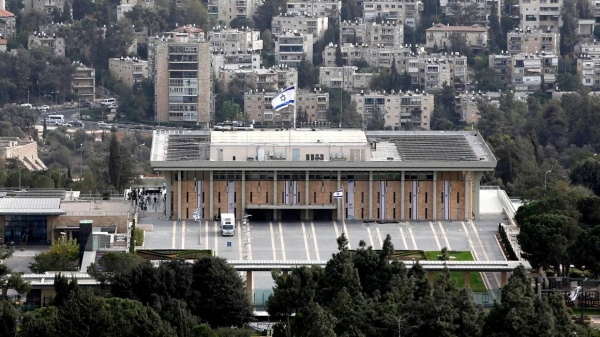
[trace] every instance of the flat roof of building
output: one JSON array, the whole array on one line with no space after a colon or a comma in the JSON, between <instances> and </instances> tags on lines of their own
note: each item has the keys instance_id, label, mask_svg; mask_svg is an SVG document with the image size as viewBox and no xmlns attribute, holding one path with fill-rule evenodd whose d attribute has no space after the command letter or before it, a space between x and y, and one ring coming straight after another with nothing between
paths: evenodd
<instances>
[{"instance_id":1,"label":"flat roof of building","mask_svg":"<svg viewBox=\"0 0 600 337\"><path fill-rule=\"evenodd\" d=\"M367 145L368 143L365 133L361 130L335 130L330 129L313 131L309 129L297 130L286 129L274 130L260 129L253 132L229 131L215 131L211 132L211 143L221 145L236 145L240 144L247 145L272 145L270 144L281 145L289 144L298 145L308 145L312 146L336 144L343 145Z\"/></svg>"},{"instance_id":2,"label":"flat roof of building","mask_svg":"<svg viewBox=\"0 0 600 337\"><path fill-rule=\"evenodd\" d=\"M427 31L448 31L469 32L487 32L488 28L475 24L471 26L447 26L440 23L439 23L434 26L427 29Z\"/></svg>"},{"instance_id":3,"label":"flat roof of building","mask_svg":"<svg viewBox=\"0 0 600 337\"><path fill-rule=\"evenodd\" d=\"M62 215L66 213L65 211L61 209L61 198L17 198L9 197L0 199L0 214L5 215Z\"/></svg>"}]
</instances>

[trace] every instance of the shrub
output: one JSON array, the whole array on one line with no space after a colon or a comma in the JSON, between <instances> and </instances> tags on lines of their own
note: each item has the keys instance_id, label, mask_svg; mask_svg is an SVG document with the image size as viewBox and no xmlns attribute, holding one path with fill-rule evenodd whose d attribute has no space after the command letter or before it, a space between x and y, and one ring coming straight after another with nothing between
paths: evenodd
<instances>
[{"instance_id":1,"label":"shrub","mask_svg":"<svg viewBox=\"0 0 600 337\"><path fill-rule=\"evenodd\" d=\"M499 227L499 233L507 255L507 258L512 261L518 261L518 258L516 254L513 249L512 245L508 237L505 228L501 225L503 224L499 224L498 229Z\"/></svg>"}]
</instances>

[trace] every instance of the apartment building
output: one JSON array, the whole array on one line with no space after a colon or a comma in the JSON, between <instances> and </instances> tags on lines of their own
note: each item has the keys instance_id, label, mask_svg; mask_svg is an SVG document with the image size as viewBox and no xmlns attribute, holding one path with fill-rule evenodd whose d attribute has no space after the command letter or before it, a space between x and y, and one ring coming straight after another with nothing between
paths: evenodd
<instances>
[{"instance_id":1,"label":"apartment building","mask_svg":"<svg viewBox=\"0 0 600 337\"><path fill-rule=\"evenodd\" d=\"M16 18L14 14L10 12L5 10L4 8L0 7L0 36L4 38L10 38L15 36L16 32Z\"/></svg>"},{"instance_id":2,"label":"apartment building","mask_svg":"<svg viewBox=\"0 0 600 337\"><path fill-rule=\"evenodd\" d=\"M261 69L261 56L260 52L236 52L226 53L214 50L213 50L211 54L212 70L216 73L223 69L232 70L240 70Z\"/></svg>"},{"instance_id":3,"label":"apartment building","mask_svg":"<svg viewBox=\"0 0 600 337\"><path fill-rule=\"evenodd\" d=\"M0 37L0 52L6 52L7 50L7 43L8 41L2 37Z\"/></svg>"},{"instance_id":4,"label":"apartment building","mask_svg":"<svg viewBox=\"0 0 600 337\"><path fill-rule=\"evenodd\" d=\"M600 89L600 58L595 58L585 55L583 55L577 58L577 72L581 79L583 85L590 89L595 91Z\"/></svg>"},{"instance_id":5,"label":"apartment building","mask_svg":"<svg viewBox=\"0 0 600 337\"><path fill-rule=\"evenodd\" d=\"M303 15L296 15L287 13L276 16L272 18L272 30L273 35L279 35L287 31L293 31L302 34L309 34L313 36L313 41L318 41L324 37L325 33L329 26L329 19L327 16Z\"/></svg>"},{"instance_id":6,"label":"apartment building","mask_svg":"<svg viewBox=\"0 0 600 337\"><path fill-rule=\"evenodd\" d=\"M278 111L273 110L271 100L276 96L278 91L266 92L251 91L244 94L244 104L246 119L259 126L276 125L285 125L289 126L293 124L292 122L294 107L290 106ZM301 90L296 92L296 109L306 114L307 122L321 122L326 121L329 104L329 93L318 91L307 91ZM303 122L302 120L297 120L297 124Z\"/></svg>"},{"instance_id":7,"label":"apartment building","mask_svg":"<svg viewBox=\"0 0 600 337\"><path fill-rule=\"evenodd\" d=\"M301 16L308 15L323 17L326 16L337 20L340 14L341 6L342 6L341 1L329 0L290 0L286 2L287 12L288 14Z\"/></svg>"},{"instance_id":8,"label":"apartment building","mask_svg":"<svg viewBox=\"0 0 600 337\"><path fill-rule=\"evenodd\" d=\"M180 33L170 37L153 38L149 40L149 71L152 75L155 83L155 102L156 120L162 122L193 122L200 126L207 127L211 119L211 69L210 44L203 39L192 37Z\"/></svg>"},{"instance_id":9,"label":"apartment building","mask_svg":"<svg viewBox=\"0 0 600 337\"><path fill-rule=\"evenodd\" d=\"M381 116L384 120L386 129L400 130L401 129L416 129L429 130L431 117L434 109L434 96L426 93L416 93L409 91L408 92L376 93L361 93L352 95L352 100L357 104L357 112L362 116L365 123L375 115Z\"/></svg>"},{"instance_id":10,"label":"apartment building","mask_svg":"<svg viewBox=\"0 0 600 337\"><path fill-rule=\"evenodd\" d=\"M374 22L364 22L358 19L354 21L343 21L341 24L341 34L342 44L346 43L359 44L366 44L371 46L398 47L403 46L404 38L403 33L404 35L403 25L398 25L393 22L395 21L384 21L381 25Z\"/></svg>"},{"instance_id":11,"label":"apartment building","mask_svg":"<svg viewBox=\"0 0 600 337\"><path fill-rule=\"evenodd\" d=\"M137 58L123 57L118 58L109 58L109 70L112 77L125 84L131 89L134 85L134 84L142 81L148 77L148 61Z\"/></svg>"},{"instance_id":12,"label":"apartment building","mask_svg":"<svg viewBox=\"0 0 600 337\"><path fill-rule=\"evenodd\" d=\"M374 74L370 73L357 73L358 68L354 66L345 66L341 67L319 67L319 83L321 87L336 88L342 88L347 91L354 92L369 89L370 84Z\"/></svg>"},{"instance_id":13,"label":"apartment building","mask_svg":"<svg viewBox=\"0 0 600 337\"><path fill-rule=\"evenodd\" d=\"M55 7L61 14L63 11L66 0L24 0L24 9L23 9L25 13L36 11L45 13L50 14L54 11Z\"/></svg>"},{"instance_id":14,"label":"apartment building","mask_svg":"<svg viewBox=\"0 0 600 337\"><path fill-rule=\"evenodd\" d=\"M470 26L447 26L439 23L426 30L426 48L430 50L437 49L452 50L450 37L454 34L459 34L465 37L468 46L475 52L480 52L487 49L488 45L488 28L477 24Z\"/></svg>"},{"instance_id":15,"label":"apartment building","mask_svg":"<svg viewBox=\"0 0 600 337\"><path fill-rule=\"evenodd\" d=\"M208 33L208 40L212 49L226 53L245 53L260 52L263 48L263 42L260 36L260 32L249 28L239 29L229 29L218 27Z\"/></svg>"},{"instance_id":16,"label":"apartment building","mask_svg":"<svg viewBox=\"0 0 600 337\"><path fill-rule=\"evenodd\" d=\"M304 57L307 61L311 63L313 62L313 38L312 34L302 34L298 32L288 31L287 32L283 32L277 36L274 36L275 44L275 48L274 50L276 63L286 65L291 68L297 68Z\"/></svg>"},{"instance_id":17,"label":"apartment building","mask_svg":"<svg viewBox=\"0 0 600 337\"><path fill-rule=\"evenodd\" d=\"M482 93L481 91L477 92L473 91L471 92L467 92L459 94L455 96L455 106L456 112L460 117L460 121L470 125L478 124L480 117L479 103L485 103L496 107L500 107L499 99L504 94L500 92L488 92ZM530 94L525 92L523 93L513 93L513 99L516 101L526 102L529 95Z\"/></svg>"},{"instance_id":18,"label":"apartment building","mask_svg":"<svg viewBox=\"0 0 600 337\"><path fill-rule=\"evenodd\" d=\"M415 28L419 22L423 8L423 4L421 1L411 0L374 0L372 1L356 1L357 5L363 8L363 19L370 22L382 20L383 21L391 21L398 25L405 25Z\"/></svg>"},{"instance_id":19,"label":"apartment building","mask_svg":"<svg viewBox=\"0 0 600 337\"><path fill-rule=\"evenodd\" d=\"M241 69L235 70L227 69L223 69L218 72L218 83L221 90L225 90L227 86L232 80L237 79L243 84L245 90L252 89L260 91L272 92L277 91L282 88L286 88L292 86L296 86L298 82L298 73L296 69L283 66L275 66L269 69Z\"/></svg>"},{"instance_id":20,"label":"apartment building","mask_svg":"<svg viewBox=\"0 0 600 337\"><path fill-rule=\"evenodd\" d=\"M519 10L521 19L519 28L525 30L529 29L536 30L549 30L557 32L562 25L561 9L563 4L563 0L519 0Z\"/></svg>"},{"instance_id":21,"label":"apartment building","mask_svg":"<svg viewBox=\"0 0 600 337\"><path fill-rule=\"evenodd\" d=\"M346 65L353 65L358 61L365 60L371 67L390 68L394 59L398 63L398 61L411 53L410 49L402 47L403 46L393 48L384 46L356 45L347 43L342 45L341 50L343 63ZM331 44L326 46L322 54L323 56L323 66L330 67L336 67L336 53L337 45Z\"/></svg>"},{"instance_id":22,"label":"apartment building","mask_svg":"<svg viewBox=\"0 0 600 337\"><path fill-rule=\"evenodd\" d=\"M513 31L507 33L507 50L510 55L514 55L522 53L534 53L541 52L552 53L558 55L560 54L560 33L554 32L548 30L544 31L527 29L523 31L518 28Z\"/></svg>"},{"instance_id":23,"label":"apartment building","mask_svg":"<svg viewBox=\"0 0 600 337\"><path fill-rule=\"evenodd\" d=\"M46 48L50 50L54 54L58 56L65 56L65 39L61 37L57 37L55 32L50 36L43 32L34 32L28 39L28 48L30 49L38 47L42 48Z\"/></svg>"},{"instance_id":24,"label":"apartment building","mask_svg":"<svg viewBox=\"0 0 600 337\"><path fill-rule=\"evenodd\" d=\"M540 90L547 92L551 92L555 90L556 76L558 68L558 56L550 53L532 54L523 53L511 56L507 54L499 55L489 55L489 67L493 69L499 79L503 81L516 92L533 92Z\"/></svg>"},{"instance_id":25,"label":"apartment building","mask_svg":"<svg viewBox=\"0 0 600 337\"><path fill-rule=\"evenodd\" d=\"M119 5L117 7L117 21L118 21L125 17L125 13L131 11L135 5L139 5L146 8L155 8L155 1L153 0L121 0Z\"/></svg>"},{"instance_id":26,"label":"apartment building","mask_svg":"<svg viewBox=\"0 0 600 337\"><path fill-rule=\"evenodd\" d=\"M475 4L477 5L476 9L477 23L485 25L489 22L489 18L494 7L499 18L501 18L503 14L503 1L499 0L487 0L483 1L469 0L440 0L440 12L448 16L452 16L456 15L457 10L467 7L471 8Z\"/></svg>"},{"instance_id":27,"label":"apartment building","mask_svg":"<svg viewBox=\"0 0 600 337\"><path fill-rule=\"evenodd\" d=\"M252 19L252 18L257 7L262 4L262 1L254 0L207 0L207 5L206 5L209 17L209 21L216 22L220 25L228 26L233 19L242 18Z\"/></svg>"},{"instance_id":28,"label":"apartment building","mask_svg":"<svg viewBox=\"0 0 600 337\"><path fill-rule=\"evenodd\" d=\"M95 68L87 67L81 63L74 62L75 69L72 76L71 85L71 93L77 95L77 99L82 101L87 100L91 102L95 99Z\"/></svg>"},{"instance_id":29,"label":"apartment building","mask_svg":"<svg viewBox=\"0 0 600 337\"><path fill-rule=\"evenodd\" d=\"M595 59L599 59L600 57L600 43L595 41L592 43L582 43L575 45L574 50L580 54L580 56L587 58Z\"/></svg>"}]
</instances>

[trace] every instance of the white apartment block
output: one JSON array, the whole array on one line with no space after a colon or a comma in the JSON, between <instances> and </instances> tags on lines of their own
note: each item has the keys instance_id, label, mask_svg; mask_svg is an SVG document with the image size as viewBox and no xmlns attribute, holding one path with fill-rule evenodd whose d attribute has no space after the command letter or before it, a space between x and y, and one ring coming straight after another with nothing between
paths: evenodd
<instances>
[{"instance_id":1,"label":"white apartment block","mask_svg":"<svg viewBox=\"0 0 600 337\"><path fill-rule=\"evenodd\" d=\"M492 12L491 12L495 5L497 17L501 18L503 14L504 5L502 0L467 0L463 1L459 0L440 0L440 11L448 16L452 16L456 14L456 9L458 9L477 4L477 16L478 18L477 22L484 25L489 22L489 18ZM511 13L506 13L509 15Z\"/></svg>"},{"instance_id":2,"label":"white apartment block","mask_svg":"<svg viewBox=\"0 0 600 337\"><path fill-rule=\"evenodd\" d=\"M245 53L260 52L263 48L263 42L260 36L260 32L248 28L242 29L223 29L219 27L213 30L208 33L208 40L212 49L228 53Z\"/></svg>"},{"instance_id":3,"label":"white apartment block","mask_svg":"<svg viewBox=\"0 0 600 337\"><path fill-rule=\"evenodd\" d=\"M399 25L403 25L405 24L412 27L416 27L420 21L421 14L423 10L423 4L421 1L411 0L375 0L371 1L357 1L357 5L363 7L363 17L364 21L373 22L378 20L391 21Z\"/></svg>"},{"instance_id":4,"label":"white apartment block","mask_svg":"<svg viewBox=\"0 0 600 337\"><path fill-rule=\"evenodd\" d=\"M243 18L252 19L252 18L257 7L262 4L262 1L254 0L207 0L207 10L209 15L209 19L212 20L220 25L228 26L231 21L236 18Z\"/></svg>"},{"instance_id":5,"label":"white apartment block","mask_svg":"<svg viewBox=\"0 0 600 337\"><path fill-rule=\"evenodd\" d=\"M354 21L343 21L341 25L341 35L342 43L365 44L372 46L397 47L403 46L404 38L404 34L403 25L399 25L392 21L382 23L381 25L374 22L362 22L362 20L356 20Z\"/></svg>"},{"instance_id":6,"label":"white apartment block","mask_svg":"<svg viewBox=\"0 0 600 337\"><path fill-rule=\"evenodd\" d=\"M488 45L488 28L476 24L471 26L447 26L439 23L426 30L426 48L430 50L434 49L434 48L446 50L451 50L452 46L451 45L450 38L452 34L459 34L464 36L469 47L475 51L479 51L487 49Z\"/></svg>"},{"instance_id":7,"label":"white apartment block","mask_svg":"<svg viewBox=\"0 0 600 337\"><path fill-rule=\"evenodd\" d=\"M223 69L228 70L240 70L261 69L261 56L260 52L243 52L239 53L235 52L228 53L212 50L211 57L212 70L216 73Z\"/></svg>"},{"instance_id":8,"label":"white apartment block","mask_svg":"<svg viewBox=\"0 0 600 337\"><path fill-rule=\"evenodd\" d=\"M3 37L4 39L12 37L16 35L16 16L12 13L8 11L4 10L4 8L0 7L0 37ZM5 0L0 0L1 2Z\"/></svg>"},{"instance_id":9,"label":"white apartment block","mask_svg":"<svg viewBox=\"0 0 600 337\"><path fill-rule=\"evenodd\" d=\"M585 58L597 59L600 58L600 42L594 42L592 43L582 43L575 45L574 50L579 53Z\"/></svg>"},{"instance_id":10,"label":"white apartment block","mask_svg":"<svg viewBox=\"0 0 600 337\"><path fill-rule=\"evenodd\" d=\"M121 0L121 4L117 6L117 21L118 21L125 17L125 13L131 11L135 5L139 5L146 8L154 8L155 4L154 0Z\"/></svg>"},{"instance_id":11,"label":"white apartment block","mask_svg":"<svg viewBox=\"0 0 600 337\"><path fill-rule=\"evenodd\" d=\"M249 89L249 88L260 91L272 92L275 91L292 86L297 86L298 80L298 73L296 69L292 68L287 68L283 66L275 66L269 69L256 69L246 70L248 69L235 70L223 69L218 72L218 82L221 90L225 90L228 84L236 78L244 84L244 88Z\"/></svg>"},{"instance_id":12,"label":"white apartment block","mask_svg":"<svg viewBox=\"0 0 600 337\"><path fill-rule=\"evenodd\" d=\"M533 92L540 90L547 92L551 92L555 90L556 76L558 68L558 56L551 53L529 54L524 53L512 56L506 54L500 55L489 55L489 67L495 71L497 77L504 82L516 92L520 93L529 92Z\"/></svg>"},{"instance_id":13,"label":"white apartment block","mask_svg":"<svg viewBox=\"0 0 600 337\"><path fill-rule=\"evenodd\" d=\"M374 113L379 113L384 119L386 129L398 130L403 129L415 129L429 130L431 118L434 108L434 95L419 93L410 92L386 93L352 94L352 99L357 105L357 112L362 116L365 123L372 117Z\"/></svg>"},{"instance_id":14,"label":"white apartment block","mask_svg":"<svg viewBox=\"0 0 600 337\"><path fill-rule=\"evenodd\" d=\"M302 34L311 34L313 37L313 41L318 41L324 37L325 32L329 26L329 18L326 16L300 15L286 14L282 14L272 18L272 28L271 30L273 35L279 35L287 31L293 31Z\"/></svg>"},{"instance_id":15,"label":"white apartment block","mask_svg":"<svg viewBox=\"0 0 600 337\"><path fill-rule=\"evenodd\" d=\"M577 72L581 79L583 85L592 90L596 91L600 89L600 58L594 58L587 56L580 56L577 60Z\"/></svg>"},{"instance_id":16,"label":"white apartment block","mask_svg":"<svg viewBox=\"0 0 600 337\"><path fill-rule=\"evenodd\" d=\"M348 65L353 65L358 61L364 60L372 67L390 68L394 59L398 62L398 61L411 53L410 49L402 47L403 46L393 48L387 47L363 45L355 45L347 43L347 44L342 45L341 49L343 64ZM335 58L337 45L331 44L326 46L323 52L323 66L330 67L336 67Z\"/></svg>"},{"instance_id":17,"label":"white apartment block","mask_svg":"<svg viewBox=\"0 0 600 337\"><path fill-rule=\"evenodd\" d=\"M519 10L521 18L520 23L520 28L524 30L531 29L545 30L549 28L553 31L557 31L562 25L561 9L563 4L563 0L519 0Z\"/></svg>"},{"instance_id":18,"label":"white apartment block","mask_svg":"<svg viewBox=\"0 0 600 337\"><path fill-rule=\"evenodd\" d=\"M313 62L313 38L312 34L303 34L296 32L287 31L282 33L277 36L274 36L275 44L275 51L274 49L276 63L279 64L286 65L291 68L297 68L304 57L307 61L311 63Z\"/></svg>"},{"instance_id":19,"label":"white apartment block","mask_svg":"<svg viewBox=\"0 0 600 337\"><path fill-rule=\"evenodd\" d=\"M54 11L55 7L61 14L63 11L64 5L67 0L24 0L24 12L27 13L32 11L36 11L45 13L50 14Z\"/></svg>"},{"instance_id":20,"label":"white apartment block","mask_svg":"<svg viewBox=\"0 0 600 337\"><path fill-rule=\"evenodd\" d=\"M319 16L321 17L325 16L336 19L339 17L340 11L342 6L341 1L327 0L288 0L287 3L287 13L289 14L302 16L307 15Z\"/></svg>"},{"instance_id":21,"label":"white apartment block","mask_svg":"<svg viewBox=\"0 0 600 337\"><path fill-rule=\"evenodd\" d=\"M507 33L507 50L510 55L514 55L522 53L534 53L543 52L556 54L560 54L560 34L551 31L529 30L521 31L518 27L515 31Z\"/></svg>"},{"instance_id":22,"label":"white apartment block","mask_svg":"<svg viewBox=\"0 0 600 337\"><path fill-rule=\"evenodd\" d=\"M156 120L162 122L193 122L200 126L207 127L211 120L211 93L212 92L210 46L204 39L192 37L180 33L168 38L163 37L149 39L149 64L155 85L155 102Z\"/></svg>"},{"instance_id":23,"label":"white apartment block","mask_svg":"<svg viewBox=\"0 0 600 337\"><path fill-rule=\"evenodd\" d=\"M82 101L87 100L93 102L95 98L95 69L87 67L81 63L74 62L75 69L72 75L71 86L71 93L77 95L77 99Z\"/></svg>"},{"instance_id":24,"label":"white apartment block","mask_svg":"<svg viewBox=\"0 0 600 337\"><path fill-rule=\"evenodd\" d=\"M148 77L148 61L138 59L138 58L123 57L119 58L109 58L109 70L112 77L125 84L130 88L131 88L137 83L142 81Z\"/></svg>"},{"instance_id":25,"label":"white apartment block","mask_svg":"<svg viewBox=\"0 0 600 337\"><path fill-rule=\"evenodd\" d=\"M342 88L347 91L354 92L362 90L368 90L373 76L375 74L369 73L357 73L358 68L354 66L346 66L342 67L319 67L319 83L321 87L336 88Z\"/></svg>"},{"instance_id":26,"label":"white apartment block","mask_svg":"<svg viewBox=\"0 0 600 337\"><path fill-rule=\"evenodd\" d=\"M38 47L46 48L52 51L52 53L58 56L65 56L65 39L61 37L57 37L55 32L50 36L43 32L34 32L34 34L30 35L28 39L28 48L30 49Z\"/></svg>"},{"instance_id":27,"label":"white apartment block","mask_svg":"<svg viewBox=\"0 0 600 337\"><path fill-rule=\"evenodd\" d=\"M246 119L257 125L292 125L294 106L289 106L278 111L272 109L271 100L277 95L277 91L269 92L258 92L252 91L244 94L244 104ZM306 112L308 122L323 122L327 120L327 111L329 107L329 94L321 91L303 91L301 90L296 92L296 109Z\"/></svg>"}]
</instances>

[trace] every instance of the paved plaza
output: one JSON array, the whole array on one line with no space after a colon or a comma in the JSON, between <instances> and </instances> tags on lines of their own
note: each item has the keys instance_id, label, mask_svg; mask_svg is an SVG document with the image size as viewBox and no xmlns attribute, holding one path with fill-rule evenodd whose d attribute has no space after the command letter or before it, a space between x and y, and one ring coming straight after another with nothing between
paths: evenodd
<instances>
[{"instance_id":1,"label":"paved plaza","mask_svg":"<svg viewBox=\"0 0 600 337\"><path fill-rule=\"evenodd\" d=\"M390 234L396 250L413 250L438 251L445 246L450 250L462 251L470 250L476 260L504 260L500 247L494 236L503 217L499 216L497 220L465 221L416 221L384 224L349 221L331 221L263 222L251 221L249 230L250 244L244 244L244 234L239 225L235 237L222 237L219 228L220 222L210 221L195 222L188 220L179 221L159 220L148 217L140 219L140 224L152 224L152 230L146 232L144 248L149 249L213 249L216 255L232 260L241 260L245 258L256 260L307 260L320 261L329 260L337 250L336 238L345 232L350 242L350 249L356 249L361 239L376 249L381 249L386 235ZM254 282L255 289L268 289L274 284L269 273L255 273ZM485 274L484 279L490 288L499 288L498 275Z\"/></svg>"}]
</instances>

